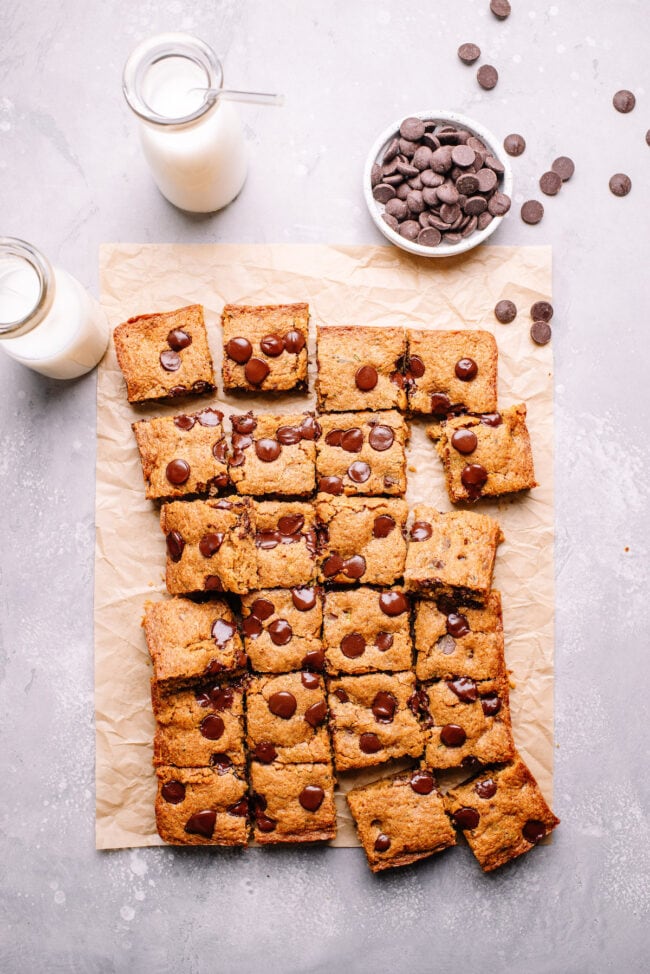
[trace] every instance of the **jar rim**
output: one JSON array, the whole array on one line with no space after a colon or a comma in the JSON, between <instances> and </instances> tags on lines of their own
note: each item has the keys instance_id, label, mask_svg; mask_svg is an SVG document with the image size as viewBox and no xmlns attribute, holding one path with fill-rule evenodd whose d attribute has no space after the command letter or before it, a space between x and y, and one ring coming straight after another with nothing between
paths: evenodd
<instances>
[{"instance_id":1,"label":"jar rim","mask_svg":"<svg viewBox=\"0 0 650 974\"><path fill-rule=\"evenodd\" d=\"M126 100L133 112L145 121L162 126L179 126L195 121L207 113L215 105L216 96L206 94L202 103L192 112L184 116L172 117L161 115L152 109L144 96L144 81L147 71L158 62L167 58L175 57L186 58L204 70L209 88L218 89L223 88L223 67L215 52L208 44L191 34L179 32L173 32L155 35L140 43L131 53L124 67L122 89Z\"/></svg>"},{"instance_id":2,"label":"jar rim","mask_svg":"<svg viewBox=\"0 0 650 974\"><path fill-rule=\"evenodd\" d=\"M2 236L0 240L0 254L18 258L23 260L30 265L37 277L39 285L39 293L35 304L24 317L11 322L0 322L0 336L17 337L31 331L43 318L50 308L53 298L54 280L52 267L46 257L34 246L19 238Z\"/></svg>"}]
</instances>

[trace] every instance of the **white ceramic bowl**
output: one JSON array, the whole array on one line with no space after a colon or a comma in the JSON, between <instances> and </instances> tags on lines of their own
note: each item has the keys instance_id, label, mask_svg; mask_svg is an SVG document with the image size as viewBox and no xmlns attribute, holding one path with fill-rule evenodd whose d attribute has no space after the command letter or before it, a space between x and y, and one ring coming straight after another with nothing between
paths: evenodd
<instances>
[{"instance_id":1,"label":"white ceramic bowl","mask_svg":"<svg viewBox=\"0 0 650 974\"><path fill-rule=\"evenodd\" d=\"M385 129L373 145L367 157L363 175L363 190L366 203L371 216L378 229L389 241L404 250L423 257L441 257L454 256L465 252L486 241L502 222L503 216L497 217L483 230L477 230L456 244L445 244L444 241L436 247L428 247L408 240L392 229L382 218L384 205L376 201L372 195L371 178L371 167L380 161L390 141L398 135L401 123L405 117L413 117L442 124L451 124L466 129L483 141L493 155L502 163L505 171L498 190L512 198L512 171L507 157L498 140L488 129L471 119L459 113L433 109L433 110L405 115Z\"/></svg>"}]
</instances>

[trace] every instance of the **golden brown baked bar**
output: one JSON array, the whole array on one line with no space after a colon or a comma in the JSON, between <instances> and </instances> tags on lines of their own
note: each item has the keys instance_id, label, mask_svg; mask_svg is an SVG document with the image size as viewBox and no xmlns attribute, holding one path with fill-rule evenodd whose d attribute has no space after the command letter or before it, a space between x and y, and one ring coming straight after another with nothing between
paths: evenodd
<instances>
[{"instance_id":1,"label":"golden brown baked bar","mask_svg":"<svg viewBox=\"0 0 650 974\"><path fill-rule=\"evenodd\" d=\"M479 330L465 330L453 331L408 329L408 353L407 382L410 411L442 417L451 412L464 411L476 413L491 413L497 408L497 373L498 351L494 336L490 332Z\"/></svg>"},{"instance_id":2,"label":"golden brown baked bar","mask_svg":"<svg viewBox=\"0 0 650 974\"><path fill-rule=\"evenodd\" d=\"M322 592L314 586L304 586L291 589L268 589L256 591L242 598L243 631L245 644L252 668L256 672L280 673L303 668L322 669L324 664L321 635L322 621Z\"/></svg>"},{"instance_id":3,"label":"golden brown baked bar","mask_svg":"<svg viewBox=\"0 0 650 974\"><path fill-rule=\"evenodd\" d=\"M254 761L250 768L252 795L253 833L256 842L260 844L274 844L286 842L310 842L331 840L336 836L336 813L334 801L334 780L330 763L279 765L265 765Z\"/></svg>"},{"instance_id":4,"label":"golden brown baked bar","mask_svg":"<svg viewBox=\"0 0 650 974\"><path fill-rule=\"evenodd\" d=\"M320 566L320 581L350 584L359 581L366 584L391 585L403 575L406 556L406 545L404 534L408 509L405 501L397 498L355 497L336 497L326 494L319 494L315 503L321 541Z\"/></svg>"},{"instance_id":5,"label":"golden brown baked bar","mask_svg":"<svg viewBox=\"0 0 650 974\"><path fill-rule=\"evenodd\" d=\"M158 788L155 807L157 829L163 841L176 845L205 845L246 846L248 841L248 812L247 783L244 774L233 770L222 772L209 768L182 768L161 766L156 769Z\"/></svg>"},{"instance_id":6,"label":"golden brown baked bar","mask_svg":"<svg viewBox=\"0 0 650 974\"><path fill-rule=\"evenodd\" d=\"M415 605L414 628L415 645L417 656L415 671L420 681L457 676L469 677L474 680L486 680L502 674L504 663L504 642L500 593L492 589L488 596L484 607L466 605L443 598L437 601L426 599L419 600Z\"/></svg>"},{"instance_id":7,"label":"golden brown baked bar","mask_svg":"<svg viewBox=\"0 0 650 974\"><path fill-rule=\"evenodd\" d=\"M379 590L363 586L356 588L325 592L324 609L323 642L327 673L332 674L360 674L378 671L395 672L409 670L412 664L412 643L410 629L410 598L398 589Z\"/></svg>"},{"instance_id":8,"label":"golden brown baked bar","mask_svg":"<svg viewBox=\"0 0 650 974\"><path fill-rule=\"evenodd\" d=\"M197 688L164 694L156 684L152 682L152 704L157 726L154 742L154 765L173 765L179 767L209 767L227 768L233 765L241 768L245 765L243 711L243 685L212 680Z\"/></svg>"},{"instance_id":9,"label":"golden brown baked bar","mask_svg":"<svg viewBox=\"0 0 650 974\"><path fill-rule=\"evenodd\" d=\"M331 751L326 727L328 715L323 678L313 673L304 671L277 675L256 677L251 680L247 694L247 743L251 758L264 763L293 764L305 764L331 762Z\"/></svg>"},{"instance_id":10,"label":"golden brown baked bar","mask_svg":"<svg viewBox=\"0 0 650 974\"><path fill-rule=\"evenodd\" d=\"M293 587L308 585L315 581L317 545L315 509L311 504L303 502L263 501L254 503L256 530L254 541L257 557L258 588Z\"/></svg>"},{"instance_id":11,"label":"golden brown baked bar","mask_svg":"<svg viewBox=\"0 0 650 974\"><path fill-rule=\"evenodd\" d=\"M249 413L230 416L232 427L232 451L229 461L230 478L239 494L256 495L273 494L303 496L311 494L315 488L316 438L320 430L313 413L270 415Z\"/></svg>"},{"instance_id":12,"label":"golden brown baked bar","mask_svg":"<svg viewBox=\"0 0 650 974\"><path fill-rule=\"evenodd\" d=\"M222 315L224 355L223 360L223 378L225 390L264 391L306 390L307 384L309 307L306 303L256 306L225 305Z\"/></svg>"},{"instance_id":13,"label":"golden brown baked bar","mask_svg":"<svg viewBox=\"0 0 650 974\"><path fill-rule=\"evenodd\" d=\"M406 457L405 448L408 437L408 427L402 416L395 410L381 412L320 414L318 418L321 434L317 442L317 474L319 491L335 495L403 495L406 490Z\"/></svg>"},{"instance_id":14,"label":"golden brown baked bar","mask_svg":"<svg viewBox=\"0 0 650 974\"><path fill-rule=\"evenodd\" d=\"M358 326L329 326L317 328L318 377L317 382L318 407L323 412L346 412L358 410L375 410L406 409L406 400L402 371L406 348L406 335L402 328L389 327L385 328Z\"/></svg>"}]
</instances>

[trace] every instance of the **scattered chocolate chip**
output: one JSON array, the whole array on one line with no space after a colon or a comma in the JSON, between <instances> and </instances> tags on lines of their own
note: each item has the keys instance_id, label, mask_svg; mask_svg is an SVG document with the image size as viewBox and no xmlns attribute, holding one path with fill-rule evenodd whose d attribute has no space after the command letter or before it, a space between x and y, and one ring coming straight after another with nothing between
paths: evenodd
<instances>
[{"instance_id":1,"label":"scattered chocolate chip","mask_svg":"<svg viewBox=\"0 0 650 974\"><path fill-rule=\"evenodd\" d=\"M385 852L389 849L391 845L391 841L389 837L384 833L380 833L377 837L374 844L374 852Z\"/></svg>"},{"instance_id":2,"label":"scattered chocolate chip","mask_svg":"<svg viewBox=\"0 0 650 974\"><path fill-rule=\"evenodd\" d=\"M459 677L453 680L447 681L447 685L452 692L463 702L468 703L475 702L478 698L478 689L475 681L468 677Z\"/></svg>"},{"instance_id":3,"label":"scattered chocolate chip","mask_svg":"<svg viewBox=\"0 0 650 974\"><path fill-rule=\"evenodd\" d=\"M500 323L505 324L511 323L517 317L517 308L513 301L505 299L498 302L495 307L494 312L495 316Z\"/></svg>"},{"instance_id":4,"label":"scattered chocolate chip","mask_svg":"<svg viewBox=\"0 0 650 974\"><path fill-rule=\"evenodd\" d=\"M491 0L490 5L490 10L497 19L504 20L511 14L511 6L509 0Z\"/></svg>"},{"instance_id":5,"label":"scattered chocolate chip","mask_svg":"<svg viewBox=\"0 0 650 974\"><path fill-rule=\"evenodd\" d=\"M269 635L273 643L278 646L286 645L290 642L293 636L293 630L289 623L283 619L278 619L271 623L268 628Z\"/></svg>"},{"instance_id":6,"label":"scattered chocolate chip","mask_svg":"<svg viewBox=\"0 0 650 974\"><path fill-rule=\"evenodd\" d=\"M431 410L434 415L446 415L452 406L449 396L444 393L433 393L431 396Z\"/></svg>"},{"instance_id":7,"label":"scattered chocolate chip","mask_svg":"<svg viewBox=\"0 0 650 974\"><path fill-rule=\"evenodd\" d=\"M355 382L358 388L363 391L371 391L377 384L378 378L378 374L375 368L366 364L358 369L355 376Z\"/></svg>"},{"instance_id":8,"label":"scattered chocolate chip","mask_svg":"<svg viewBox=\"0 0 650 974\"><path fill-rule=\"evenodd\" d=\"M536 344L541 345L545 345L550 341L552 334L552 330L550 324L542 320L533 321L530 330L531 337Z\"/></svg>"},{"instance_id":9,"label":"scattered chocolate chip","mask_svg":"<svg viewBox=\"0 0 650 974\"><path fill-rule=\"evenodd\" d=\"M382 612L390 617L395 617L408 611L410 606L409 600L404 593L396 591L388 591L380 594L379 599L379 606Z\"/></svg>"},{"instance_id":10,"label":"scattered chocolate chip","mask_svg":"<svg viewBox=\"0 0 650 974\"><path fill-rule=\"evenodd\" d=\"M529 819L522 828L522 833L528 842L535 844L541 840L546 835L546 827L541 821L533 819Z\"/></svg>"},{"instance_id":11,"label":"scattered chocolate chip","mask_svg":"<svg viewBox=\"0 0 650 974\"><path fill-rule=\"evenodd\" d=\"M501 706L501 701L497 693L489 693L481 696L481 703L484 714L487 717L492 717L499 713Z\"/></svg>"},{"instance_id":12,"label":"scattered chocolate chip","mask_svg":"<svg viewBox=\"0 0 650 974\"><path fill-rule=\"evenodd\" d=\"M346 658L354 659L360 657L365 652L366 646L366 641L360 633L354 632L343 637L340 644L341 651Z\"/></svg>"},{"instance_id":13,"label":"scattered chocolate chip","mask_svg":"<svg viewBox=\"0 0 650 974\"><path fill-rule=\"evenodd\" d=\"M319 786L315 785L307 785L301 792L299 796L299 802L304 809L311 812L315 812L320 808L325 796L323 789Z\"/></svg>"},{"instance_id":14,"label":"scattered chocolate chip","mask_svg":"<svg viewBox=\"0 0 650 974\"><path fill-rule=\"evenodd\" d=\"M210 740L217 740L224 734L225 726L223 719L217 714L208 714L202 721L199 728L201 735Z\"/></svg>"},{"instance_id":15,"label":"scattered chocolate chip","mask_svg":"<svg viewBox=\"0 0 650 974\"><path fill-rule=\"evenodd\" d=\"M314 728L318 727L323 723L327 716L327 705L325 700L320 700L309 707L306 711L304 717L305 721Z\"/></svg>"},{"instance_id":16,"label":"scattered chocolate chip","mask_svg":"<svg viewBox=\"0 0 650 974\"><path fill-rule=\"evenodd\" d=\"M386 691L378 691L374 698L371 708L376 720L383 723L389 723L393 721L396 708L397 708L397 700L392 694Z\"/></svg>"},{"instance_id":17,"label":"scattered chocolate chip","mask_svg":"<svg viewBox=\"0 0 650 974\"><path fill-rule=\"evenodd\" d=\"M486 90L492 90L496 85L498 81L498 72L492 65L482 65L477 72L477 79L480 86Z\"/></svg>"},{"instance_id":18,"label":"scattered chocolate chip","mask_svg":"<svg viewBox=\"0 0 650 974\"><path fill-rule=\"evenodd\" d=\"M317 598L315 589L305 587L301 588L295 588L291 590L292 600L294 607L300 611L308 611L315 607Z\"/></svg>"},{"instance_id":19,"label":"scattered chocolate chip","mask_svg":"<svg viewBox=\"0 0 650 974\"><path fill-rule=\"evenodd\" d=\"M435 789L435 780L432 774L427 771L417 771L411 776L410 785L414 792L421 795L428 795Z\"/></svg>"},{"instance_id":20,"label":"scattered chocolate chip","mask_svg":"<svg viewBox=\"0 0 650 974\"><path fill-rule=\"evenodd\" d=\"M280 455L282 448L280 444L277 440L269 438L264 438L259 440L255 441L255 451L258 458L263 462L267 463L272 462L277 459Z\"/></svg>"},{"instance_id":21,"label":"scattered chocolate chip","mask_svg":"<svg viewBox=\"0 0 650 974\"><path fill-rule=\"evenodd\" d=\"M553 306L548 301L538 301L531 306L530 315L533 320L540 320L548 323L552 319L554 312Z\"/></svg>"},{"instance_id":22,"label":"scattered chocolate chip","mask_svg":"<svg viewBox=\"0 0 650 974\"><path fill-rule=\"evenodd\" d=\"M393 634L382 631L377 634L375 641L375 645L378 650L382 652L387 652L392 647L394 640Z\"/></svg>"},{"instance_id":23,"label":"scattered chocolate chip","mask_svg":"<svg viewBox=\"0 0 650 974\"><path fill-rule=\"evenodd\" d=\"M319 478L318 485L318 490L327 493L334 495L342 495L344 488L342 478L335 476Z\"/></svg>"},{"instance_id":24,"label":"scattered chocolate chip","mask_svg":"<svg viewBox=\"0 0 650 974\"><path fill-rule=\"evenodd\" d=\"M167 339L168 344L172 350L178 352L187 347L192 343L192 336L183 330L181 329L174 329L169 332Z\"/></svg>"},{"instance_id":25,"label":"scattered chocolate chip","mask_svg":"<svg viewBox=\"0 0 650 974\"><path fill-rule=\"evenodd\" d=\"M505 137L503 145L505 150L510 156L516 157L520 156L525 151L526 145L525 139L521 135L513 133Z\"/></svg>"},{"instance_id":26,"label":"scattered chocolate chip","mask_svg":"<svg viewBox=\"0 0 650 974\"><path fill-rule=\"evenodd\" d=\"M540 188L545 195L552 196L556 195L562 187L562 181L561 176L552 170L544 172L539 181Z\"/></svg>"},{"instance_id":27,"label":"scattered chocolate chip","mask_svg":"<svg viewBox=\"0 0 650 974\"><path fill-rule=\"evenodd\" d=\"M564 182L568 181L573 175L575 171L575 165L569 157L561 156L554 160L551 166L551 170L560 176L561 180Z\"/></svg>"},{"instance_id":28,"label":"scattered chocolate chip","mask_svg":"<svg viewBox=\"0 0 650 974\"><path fill-rule=\"evenodd\" d=\"M371 732L365 732L360 735L359 742L359 746L362 751L367 754L374 754L383 748L380 740L377 735Z\"/></svg>"},{"instance_id":29,"label":"scattered chocolate chip","mask_svg":"<svg viewBox=\"0 0 650 974\"><path fill-rule=\"evenodd\" d=\"M365 461L356 461L348 467L347 474L350 479L355 483L360 484L364 483L371 477L371 468Z\"/></svg>"},{"instance_id":30,"label":"scattered chocolate chip","mask_svg":"<svg viewBox=\"0 0 650 974\"><path fill-rule=\"evenodd\" d=\"M262 338L260 342L260 347L262 352L269 357L278 357L284 350L284 343L282 338L276 335L269 335Z\"/></svg>"},{"instance_id":31,"label":"scattered chocolate chip","mask_svg":"<svg viewBox=\"0 0 650 974\"><path fill-rule=\"evenodd\" d=\"M270 372L270 369L267 363L260 359L255 358L251 358L246 364L244 368L245 379L253 385L261 385Z\"/></svg>"},{"instance_id":32,"label":"scattered chocolate chip","mask_svg":"<svg viewBox=\"0 0 650 974\"><path fill-rule=\"evenodd\" d=\"M181 358L178 353L170 349L166 349L160 353L159 359L161 365L166 371L171 372L177 371L180 367L181 363ZM183 392L182 394L186 391L183 387Z\"/></svg>"},{"instance_id":33,"label":"scattered chocolate chip","mask_svg":"<svg viewBox=\"0 0 650 974\"><path fill-rule=\"evenodd\" d=\"M213 532L205 534L200 540L199 545L200 553L206 558L211 558L220 548L224 539L224 534L220 532Z\"/></svg>"},{"instance_id":34,"label":"scattered chocolate chip","mask_svg":"<svg viewBox=\"0 0 650 974\"><path fill-rule=\"evenodd\" d=\"M623 89L616 92L614 95L612 100L614 108L619 112L625 114L631 112L634 108L636 104L636 99L634 95L631 91Z\"/></svg>"},{"instance_id":35,"label":"scattered chocolate chip","mask_svg":"<svg viewBox=\"0 0 650 974\"><path fill-rule=\"evenodd\" d=\"M396 526L396 523L393 517L389 515L379 515L374 519L373 526L373 537L378 539L387 537L392 532Z\"/></svg>"},{"instance_id":36,"label":"scattered chocolate chip","mask_svg":"<svg viewBox=\"0 0 650 974\"><path fill-rule=\"evenodd\" d=\"M479 797L485 800L493 797L497 790L497 785L493 778L488 778L476 783L474 790Z\"/></svg>"},{"instance_id":37,"label":"scattered chocolate chip","mask_svg":"<svg viewBox=\"0 0 650 974\"><path fill-rule=\"evenodd\" d=\"M301 672L301 681L305 688L310 689L314 689L320 686L320 678L313 673L309 672Z\"/></svg>"},{"instance_id":38,"label":"scattered chocolate chip","mask_svg":"<svg viewBox=\"0 0 650 974\"><path fill-rule=\"evenodd\" d=\"M616 197L624 197L631 191L632 185L630 177L622 173L617 173L610 178L609 183L610 190Z\"/></svg>"},{"instance_id":39,"label":"scattered chocolate chip","mask_svg":"<svg viewBox=\"0 0 650 974\"><path fill-rule=\"evenodd\" d=\"M362 555L354 555L343 562L343 573L350 578L357 579L362 577L366 570L366 562Z\"/></svg>"},{"instance_id":40,"label":"scattered chocolate chip","mask_svg":"<svg viewBox=\"0 0 650 974\"><path fill-rule=\"evenodd\" d=\"M306 341L304 334L297 330L290 330L283 338L284 349L289 353L297 355L304 348Z\"/></svg>"},{"instance_id":41,"label":"scattered chocolate chip","mask_svg":"<svg viewBox=\"0 0 650 974\"><path fill-rule=\"evenodd\" d=\"M482 464L474 463L470 463L465 466L461 472L461 481L466 488L480 488L485 484L488 478L488 472Z\"/></svg>"},{"instance_id":42,"label":"scattered chocolate chip","mask_svg":"<svg viewBox=\"0 0 650 974\"><path fill-rule=\"evenodd\" d=\"M464 830L472 830L476 828L480 821L480 815L476 810L470 807L461 807L452 813L452 818L456 826Z\"/></svg>"},{"instance_id":43,"label":"scattered chocolate chip","mask_svg":"<svg viewBox=\"0 0 650 974\"><path fill-rule=\"evenodd\" d=\"M441 728L440 735L442 743L449 747L460 747L466 742L466 733L462 727L456 724L450 723L445 725Z\"/></svg>"},{"instance_id":44,"label":"scattered chocolate chip","mask_svg":"<svg viewBox=\"0 0 650 974\"><path fill-rule=\"evenodd\" d=\"M451 444L453 448L463 455L468 455L475 451L478 444L478 439L475 433L469 429L459 429L454 431L451 438Z\"/></svg>"},{"instance_id":45,"label":"scattered chocolate chip","mask_svg":"<svg viewBox=\"0 0 650 974\"><path fill-rule=\"evenodd\" d=\"M535 225L539 223L543 217L544 213L544 207L538 200L529 200L522 204L521 211L521 217L524 222L530 225Z\"/></svg>"},{"instance_id":46,"label":"scattered chocolate chip","mask_svg":"<svg viewBox=\"0 0 650 974\"><path fill-rule=\"evenodd\" d=\"M185 825L184 831L189 834L197 834L209 839L212 838L216 821L216 812L210 808L205 810L201 810L192 815Z\"/></svg>"},{"instance_id":47,"label":"scattered chocolate chip","mask_svg":"<svg viewBox=\"0 0 650 974\"><path fill-rule=\"evenodd\" d=\"M432 535L432 527L430 523L422 521L413 522L410 533L410 539L414 542L420 542L428 540Z\"/></svg>"},{"instance_id":48,"label":"scattered chocolate chip","mask_svg":"<svg viewBox=\"0 0 650 974\"><path fill-rule=\"evenodd\" d=\"M255 759L264 763L271 763L277 758L277 751L274 745L270 742L259 742L253 750L253 755Z\"/></svg>"},{"instance_id":49,"label":"scattered chocolate chip","mask_svg":"<svg viewBox=\"0 0 650 974\"><path fill-rule=\"evenodd\" d=\"M334 447L340 447L342 439L343 434L343 430L339 429L334 429L327 433L325 440L326 445Z\"/></svg>"},{"instance_id":50,"label":"scattered chocolate chip","mask_svg":"<svg viewBox=\"0 0 650 974\"><path fill-rule=\"evenodd\" d=\"M290 719L295 713L297 706L297 702L295 697L290 691L279 691L272 694L268 701L269 710L275 715L283 719Z\"/></svg>"},{"instance_id":51,"label":"scattered chocolate chip","mask_svg":"<svg viewBox=\"0 0 650 974\"><path fill-rule=\"evenodd\" d=\"M184 484L189 478L191 472L189 463L182 459L174 459L167 464L166 471L166 478L171 484L178 485Z\"/></svg>"},{"instance_id":52,"label":"scattered chocolate chip","mask_svg":"<svg viewBox=\"0 0 650 974\"><path fill-rule=\"evenodd\" d=\"M161 790L161 797L167 802L173 804L179 804L184 800L186 791L185 784L177 780L173 779L163 783Z\"/></svg>"},{"instance_id":53,"label":"scattered chocolate chip","mask_svg":"<svg viewBox=\"0 0 650 974\"><path fill-rule=\"evenodd\" d=\"M478 365L474 360L468 357L464 357L457 361L455 367L455 374L458 379L465 382L473 380L478 372Z\"/></svg>"},{"instance_id":54,"label":"scattered chocolate chip","mask_svg":"<svg viewBox=\"0 0 650 974\"><path fill-rule=\"evenodd\" d=\"M240 364L244 364L248 362L251 357L253 349L251 343L245 338L241 337L237 337L229 340L226 346L226 352L229 358Z\"/></svg>"},{"instance_id":55,"label":"scattered chocolate chip","mask_svg":"<svg viewBox=\"0 0 650 974\"><path fill-rule=\"evenodd\" d=\"M251 615L244 619L242 625L244 635L249 638L255 639L262 633L263 629L262 625L259 619Z\"/></svg>"},{"instance_id":56,"label":"scattered chocolate chip","mask_svg":"<svg viewBox=\"0 0 650 974\"><path fill-rule=\"evenodd\" d=\"M457 53L459 58L464 64L469 65L473 64L481 56L481 50L475 43L463 43L458 49Z\"/></svg>"},{"instance_id":57,"label":"scattered chocolate chip","mask_svg":"<svg viewBox=\"0 0 650 974\"><path fill-rule=\"evenodd\" d=\"M173 530L166 535L166 546L168 555L171 560L176 563L180 561L182 556L185 545L185 541L180 532Z\"/></svg>"}]
</instances>

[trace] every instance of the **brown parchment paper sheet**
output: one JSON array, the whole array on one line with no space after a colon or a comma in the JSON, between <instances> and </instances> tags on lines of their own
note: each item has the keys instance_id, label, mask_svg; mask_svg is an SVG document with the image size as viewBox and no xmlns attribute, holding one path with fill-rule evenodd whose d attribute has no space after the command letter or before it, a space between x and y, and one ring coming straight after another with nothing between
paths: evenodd
<instances>
[{"instance_id":1,"label":"brown parchment paper sheet","mask_svg":"<svg viewBox=\"0 0 650 974\"><path fill-rule=\"evenodd\" d=\"M498 553L495 584L503 594L507 665L512 672L511 701L515 741L549 801L552 796L553 732L553 394L551 345L537 347L529 338L529 308L536 299L551 300L551 251L549 247L481 247L466 256L441 260L416 258L390 247L299 245L105 245L100 249L102 299L113 327L130 316L202 302L217 371L221 365L219 317L224 303L258 304L309 301L312 320L310 391L314 380L313 330L316 324L401 325L446 329L483 327L495 333L499 349L499 405L525 401L539 487L523 496L478 504L477 509L497 517L507 538ZM165 547L156 506L145 500L141 468L130 424L137 418L175 413L191 406L176 405L136 409L128 404L112 343L98 371L95 596L96 843L99 849L160 845L154 818L155 778L151 764L154 723L150 702L150 664L141 624L144 601L164 596ZM427 502L442 510L450 509L439 460L424 432L426 422L414 420L409 459L408 503ZM249 408L278 412L314 405L314 396L250 397L244 401L223 395L220 381L217 405L227 414ZM339 846L358 845L343 796L339 794ZM512 325L500 325L493 317L494 304L503 296L514 300L520 311ZM345 777L340 789L388 773L385 767Z\"/></svg>"}]
</instances>

